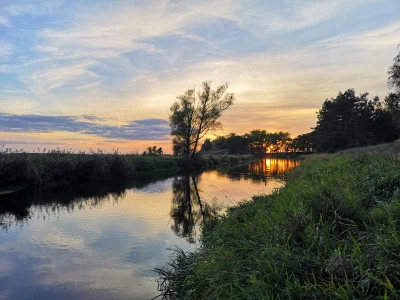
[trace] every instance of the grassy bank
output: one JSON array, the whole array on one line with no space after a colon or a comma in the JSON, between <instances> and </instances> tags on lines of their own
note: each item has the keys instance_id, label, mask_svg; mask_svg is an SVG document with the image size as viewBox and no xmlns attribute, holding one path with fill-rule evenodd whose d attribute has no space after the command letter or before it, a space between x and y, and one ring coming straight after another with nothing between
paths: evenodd
<instances>
[{"instance_id":1,"label":"grassy bank","mask_svg":"<svg viewBox=\"0 0 400 300\"><path fill-rule=\"evenodd\" d=\"M128 155L116 153L104 153L100 152L82 153L75 153L67 151L50 151L43 153L24 153L18 152L2 151L0 154L0 187L35 187L57 186L102 180L121 179L133 178L147 173L172 172L187 168L187 163L183 158L170 155L151 156L133 155ZM215 168L222 164L234 164L243 159L239 156L214 156L209 157L200 157L191 163L193 168Z\"/></svg>"},{"instance_id":2,"label":"grassy bank","mask_svg":"<svg viewBox=\"0 0 400 300\"><path fill-rule=\"evenodd\" d=\"M160 270L160 286L169 298L189 299L400 299L400 143L384 146L380 149L360 149L333 155L310 156L291 174L288 185L270 195L255 196L252 200L230 209L226 216L204 225L200 249L192 253L176 252L168 268Z\"/></svg>"},{"instance_id":3,"label":"grassy bank","mask_svg":"<svg viewBox=\"0 0 400 300\"><path fill-rule=\"evenodd\" d=\"M263 156L269 158L279 158L286 159L284 158L293 159L299 159L303 160L306 157L313 154L310 152L280 152L276 153L267 153Z\"/></svg>"}]
</instances>

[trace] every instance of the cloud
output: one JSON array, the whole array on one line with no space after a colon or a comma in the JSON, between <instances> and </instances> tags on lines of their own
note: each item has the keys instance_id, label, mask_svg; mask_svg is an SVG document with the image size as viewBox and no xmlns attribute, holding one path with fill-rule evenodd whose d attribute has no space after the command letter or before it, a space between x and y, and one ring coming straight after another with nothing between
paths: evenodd
<instances>
[{"instance_id":1,"label":"cloud","mask_svg":"<svg viewBox=\"0 0 400 300\"><path fill-rule=\"evenodd\" d=\"M8 19L5 17L0 16L0 25L6 26L10 25L8 23Z\"/></svg>"},{"instance_id":2,"label":"cloud","mask_svg":"<svg viewBox=\"0 0 400 300\"><path fill-rule=\"evenodd\" d=\"M61 6L64 1L62 0L31 0L25 1L27 0L5 0L5 3L1 4L3 5L2 12L10 16L16 16L28 14L39 15L47 13L52 12L60 6Z\"/></svg>"},{"instance_id":3,"label":"cloud","mask_svg":"<svg viewBox=\"0 0 400 300\"><path fill-rule=\"evenodd\" d=\"M85 84L75 87L78 90L86 89L95 87L96 86L100 86L102 83L102 81L94 81L96 82L92 82Z\"/></svg>"},{"instance_id":4,"label":"cloud","mask_svg":"<svg viewBox=\"0 0 400 300\"><path fill-rule=\"evenodd\" d=\"M275 11L275 18L270 18L269 21L259 23L265 24L267 30L284 31L295 31L316 25L318 24L334 18L340 14L344 15L365 1L356 0L350 1L344 0L326 1L313 0L309 1L291 1L289 5L282 5L281 9Z\"/></svg>"},{"instance_id":5,"label":"cloud","mask_svg":"<svg viewBox=\"0 0 400 300\"><path fill-rule=\"evenodd\" d=\"M28 91L20 90L0 90L0 93L5 93L14 94L18 94L23 93L21 94L28 93Z\"/></svg>"},{"instance_id":6,"label":"cloud","mask_svg":"<svg viewBox=\"0 0 400 300\"><path fill-rule=\"evenodd\" d=\"M32 78L36 81L41 90L51 90L68 83L77 84L89 78L99 78L99 75L90 70L91 67L97 64L97 62L92 60L87 60L65 66L56 65L47 69L36 72L32 74Z\"/></svg>"},{"instance_id":7,"label":"cloud","mask_svg":"<svg viewBox=\"0 0 400 300\"><path fill-rule=\"evenodd\" d=\"M330 49L335 48L349 48L356 49L361 52L365 46L378 48L385 47L392 47L399 43L400 26L400 22L394 22L383 27L377 28L370 30L366 30L359 32L352 32L343 34L319 41L316 45L329 47Z\"/></svg>"},{"instance_id":8,"label":"cloud","mask_svg":"<svg viewBox=\"0 0 400 300\"><path fill-rule=\"evenodd\" d=\"M82 115L81 118L88 121L94 121L92 122L99 121L104 121L108 120L105 118L101 118L94 115L86 114L88 115Z\"/></svg>"},{"instance_id":9,"label":"cloud","mask_svg":"<svg viewBox=\"0 0 400 300\"><path fill-rule=\"evenodd\" d=\"M8 146L9 145L63 145L63 143L57 142L44 142L32 141L14 140L0 140L0 147L1 149L2 145Z\"/></svg>"},{"instance_id":10,"label":"cloud","mask_svg":"<svg viewBox=\"0 0 400 300\"><path fill-rule=\"evenodd\" d=\"M13 52L14 48L14 46L10 43L6 41L2 40L0 40L0 62L7 59Z\"/></svg>"},{"instance_id":11,"label":"cloud","mask_svg":"<svg viewBox=\"0 0 400 300\"><path fill-rule=\"evenodd\" d=\"M0 113L0 132L31 133L67 132L73 132L91 135L101 137L108 139L133 140L164 140L169 139L170 128L167 122L161 119L148 119L131 121L126 124L118 126L100 124L94 122L99 121L104 121L105 119L96 117L91 115L85 115L81 117L69 116L54 116L32 115L17 115ZM80 119L87 120L82 122Z\"/></svg>"},{"instance_id":12,"label":"cloud","mask_svg":"<svg viewBox=\"0 0 400 300\"><path fill-rule=\"evenodd\" d=\"M89 5L91 14L87 14L88 9L85 2L77 3L74 11L72 20L66 27L60 26L50 27L35 32L38 43L31 48L34 58L27 61L24 67L30 66L17 71L25 73L22 77L25 84L37 93L53 93L55 89L63 87L74 88L78 91L83 90L100 88L100 84L93 84L100 81L89 79L106 77L105 85L108 89L113 85L111 77L118 77L120 84L132 77L146 75L149 65L155 66L158 73L176 66L180 62L190 60L190 56L200 47L206 46L203 57L213 51L214 41L192 33L190 29L198 25L202 26L215 19L228 19L238 24L240 20L231 10L233 1L229 0L217 1L205 1L204 3L175 1L150 1L144 4L121 1L116 5L98 3ZM187 40L183 48L191 46L189 40L197 44L192 51L180 52L170 51L176 39ZM21 3L8 5L7 13L18 14L28 13L28 8ZM27 6L34 6L33 11L41 12L45 9L38 11L36 6L37 0ZM158 45L152 38L165 37ZM179 57L171 58L172 53ZM135 57L135 62L131 61L131 57ZM150 55L144 58L143 54ZM51 11L52 7L45 10Z\"/></svg>"}]
</instances>

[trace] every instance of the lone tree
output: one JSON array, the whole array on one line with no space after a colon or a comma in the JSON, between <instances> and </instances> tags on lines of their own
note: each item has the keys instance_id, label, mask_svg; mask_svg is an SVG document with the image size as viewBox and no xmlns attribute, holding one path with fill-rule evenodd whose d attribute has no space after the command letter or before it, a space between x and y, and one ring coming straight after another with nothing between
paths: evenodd
<instances>
[{"instance_id":1,"label":"lone tree","mask_svg":"<svg viewBox=\"0 0 400 300\"><path fill-rule=\"evenodd\" d=\"M199 142L206 134L222 127L222 125L218 120L222 113L232 105L234 101L234 94L225 92L228 88L228 83L218 86L215 90L211 90L211 81L205 81L202 85L202 89L196 93L196 89L188 89L184 94L177 97L177 101L170 108L171 113L169 118L171 129L171 134L173 137L173 150L175 155L179 154L183 154L189 159L193 159L196 153Z\"/></svg>"}]
</instances>

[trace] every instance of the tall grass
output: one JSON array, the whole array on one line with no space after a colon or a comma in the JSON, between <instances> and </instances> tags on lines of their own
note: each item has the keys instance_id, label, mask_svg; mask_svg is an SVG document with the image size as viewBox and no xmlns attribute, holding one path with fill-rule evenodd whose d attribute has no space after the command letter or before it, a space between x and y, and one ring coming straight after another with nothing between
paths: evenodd
<instances>
[{"instance_id":1,"label":"tall grass","mask_svg":"<svg viewBox=\"0 0 400 300\"><path fill-rule=\"evenodd\" d=\"M182 165L181 159L170 156L160 156L122 155L116 151L108 153L100 151L80 152L76 152L65 150L60 150L40 151L36 153L28 153L21 151L11 151L7 149L0 152L0 186L14 185L31 186L52 186L75 183L83 183L95 180L106 180L116 178L126 178L134 176L140 173L176 169Z\"/></svg>"},{"instance_id":2,"label":"tall grass","mask_svg":"<svg viewBox=\"0 0 400 300\"><path fill-rule=\"evenodd\" d=\"M400 165L397 159L400 152L399 144L394 144L383 151L355 151L332 155L310 156L292 173L286 186L270 195L255 196L250 201L231 208L226 215L204 225L201 247L193 253L174 252L174 256L166 268L159 270L159 286L165 298L173 299L400 299Z\"/></svg>"},{"instance_id":3,"label":"tall grass","mask_svg":"<svg viewBox=\"0 0 400 300\"><path fill-rule=\"evenodd\" d=\"M71 150L40 150L35 153L29 153L22 151L12 151L9 149L0 149L0 187L15 186L57 186L101 180L122 179L130 178L148 173L171 171L187 168L187 163L183 158L169 155L145 156L134 154L122 154L117 151L106 153L100 150L96 151L92 150L88 152L75 152ZM235 163L239 161L239 157L229 157L222 156L218 157L198 157L191 165L196 168L214 168L222 164L231 163Z\"/></svg>"}]
</instances>

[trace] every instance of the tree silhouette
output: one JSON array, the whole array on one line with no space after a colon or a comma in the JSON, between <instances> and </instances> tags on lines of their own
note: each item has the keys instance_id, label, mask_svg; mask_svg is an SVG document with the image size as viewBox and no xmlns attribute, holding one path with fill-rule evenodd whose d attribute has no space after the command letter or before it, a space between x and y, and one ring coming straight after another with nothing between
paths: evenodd
<instances>
[{"instance_id":1,"label":"tree silhouette","mask_svg":"<svg viewBox=\"0 0 400 300\"><path fill-rule=\"evenodd\" d=\"M342 93L340 92L337 97L325 101L318 113L318 121L313 133L313 140L316 150L320 152L333 152L350 147L361 146L391 141L397 138L396 129L393 124L391 115L385 112L382 108L382 104L376 96L373 100L368 100L368 92L357 96L352 88Z\"/></svg>"},{"instance_id":2,"label":"tree silhouette","mask_svg":"<svg viewBox=\"0 0 400 300\"><path fill-rule=\"evenodd\" d=\"M211 81L205 81L202 85L202 89L196 94L195 89L188 89L184 94L177 97L179 99L170 108L171 114L169 118L171 129L171 134L173 137L173 146L174 154L184 154L188 159L192 159L196 153L199 142L208 132L221 128L222 124L218 120L226 109L233 105L234 99L234 95L225 91L228 89L228 84L220 85L215 90L211 90Z\"/></svg>"},{"instance_id":3,"label":"tree silhouette","mask_svg":"<svg viewBox=\"0 0 400 300\"><path fill-rule=\"evenodd\" d=\"M396 92L400 92L400 51L399 53L393 60L393 64L389 67L388 72L389 77L388 78L388 86Z\"/></svg>"}]
</instances>

